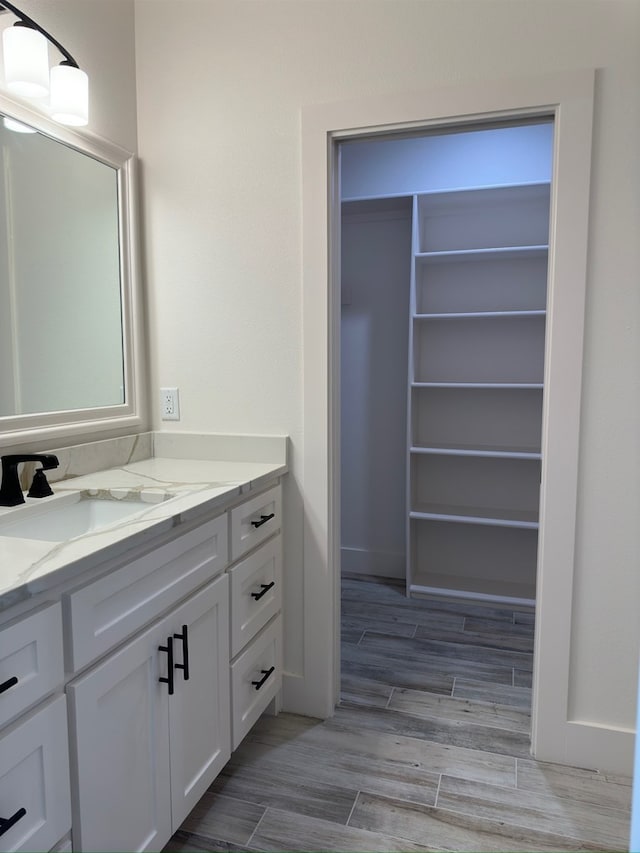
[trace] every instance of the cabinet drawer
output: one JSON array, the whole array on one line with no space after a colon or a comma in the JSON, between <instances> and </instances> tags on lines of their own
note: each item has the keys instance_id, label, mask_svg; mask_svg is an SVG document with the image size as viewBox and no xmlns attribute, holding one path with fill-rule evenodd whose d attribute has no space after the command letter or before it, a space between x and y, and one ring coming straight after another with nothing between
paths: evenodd
<instances>
[{"instance_id":1,"label":"cabinet drawer","mask_svg":"<svg viewBox=\"0 0 640 853\"><path fill-rule=\"evenodd\" d=\"M189 593L223 570L228 562L227 519L225 515L208 522L149 554L63 597L71 627L68 645L70 658L69 670L76 671L131 635Z\"/></svg>"},{"instance_id":2,"label":"cabinet drawer","mask_svg":"<svg viewBox=\"0 0 640 853\"><path fill-rule=\"evenodd\" d=\"M64 676L61 608L59 603L44 605L37 610L8 624L0 630L0 727L62 684Z\"/></svg>"},{"instance_id":3,"label":"cabinet drawer","mask_svg":"<svg viewBox=\"0 0 640 853\"><path fill-rule=\"evenodd\" d=\"M235 657L242 649L267 623L281 609L282 591L281 586L282 574L281 537L278 535L240 562L229 571L231 599L231 656Z\"/></svg>"},{"instance_id":4,"label":"cabinet drawer","mask_svg":"<svg viewBox=\"0 0 640 853\"><path fill-rule=\"evenodd\" d=\"M231 556L235 560L269 537L281 527L281 487L277 486L231 510Z\"/></svg>"},{"instance_id":5,"label":"cabinet drawer","mask_svg":"<svg viewBox=\"0 0 640 853\"><path fill-rule=\"evenodd\" d=\"M232 749L236 749L260 715L278 692L282 684L281 616L277 616L249 646L231 666L232 716Z\"/></svg>"},{"instance_id":6,"label":"cabinet drawer","mask_svg":"<svg viewBox=\"0 0 640 853\"><path fill-rule=\"evenodd\" d=\"M69 777L66 705L65 696L59 696L23 721L9 728L0 740L2 763L0 770L0 816L5 819L15 818L15 822L0 837L0 848L4 851L39 851L51 849L71 828L70 792Z\"/></svg>"}]
</instances>

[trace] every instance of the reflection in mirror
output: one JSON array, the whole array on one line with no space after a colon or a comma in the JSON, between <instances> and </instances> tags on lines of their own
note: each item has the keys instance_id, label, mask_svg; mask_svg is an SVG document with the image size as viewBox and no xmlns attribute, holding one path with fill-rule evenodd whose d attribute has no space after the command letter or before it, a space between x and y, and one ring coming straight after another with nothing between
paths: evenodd
<instances>
[{"instance_id":1,"label":"reflection in mirror","mask_svg":"<svg viewBox=\"0 0 640 853\"><path fill-rule=\"evenodd\" d=\"M115 406L125 403L122 297L120 269L118 169L39 132L27 133L10 130L0 121L1 166L0 175L0 418Z\"/></svg>"}]
</instances>

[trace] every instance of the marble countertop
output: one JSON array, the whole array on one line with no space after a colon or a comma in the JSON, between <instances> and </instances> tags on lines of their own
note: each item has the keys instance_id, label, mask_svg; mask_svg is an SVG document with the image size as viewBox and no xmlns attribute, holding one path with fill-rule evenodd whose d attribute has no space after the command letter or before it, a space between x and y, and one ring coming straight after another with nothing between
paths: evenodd
<instances>
[{"instance_id":1,"label":"marble countertop","mask_svg":"<svg viewBox=\"0 0 640 853\"><path fill-rule=\"evenodd\" d=\"M25 504L10 508L0 508L0 611L19 601L51 588L141 545L176 526L225 507L239 497L248 495L287 471L287 465L277 462L221 461L155 457L53 483L54 495L43 499L27 498ZM62 542L20 538L2 535L2 526L60 504L77 493L109 500L138 500L149 506L126 519Z\"/></svg>"}]
</instances>

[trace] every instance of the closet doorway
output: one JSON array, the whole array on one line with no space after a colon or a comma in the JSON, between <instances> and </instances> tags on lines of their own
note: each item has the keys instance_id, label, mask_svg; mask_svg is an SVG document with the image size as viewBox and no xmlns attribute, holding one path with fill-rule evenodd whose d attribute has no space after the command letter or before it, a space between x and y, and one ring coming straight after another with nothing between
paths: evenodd
<instances>
[{"instance_id":1,"label":"closet doorway","mask_svg":"<svg viewBox=\"0 0 640 853\"><path fill-rule=\"evenodd\" d=\"M296 618L304 641L290 647L285 691L288 707L307 714L329 718L339 697L340 675L339 625L340 603L340 230L339 146L343 142L365 137L382 139L398 132L444 130L474 123L553 116L554 134L550 237L542 441L542 472L532 716L532 751L537 759L577 765L593 755L594 767L611 746L609 734L570 716L574 667L571 638L574 627L574 583L585 296L586 292L594 80L593 69L462 84L416 92L397 92L339 102L308 105L302 109L302 156L303 402L302 488L304 501L302 575L291 572L289 598L300 602Z\"/></svg>"},{"instance_id":2,"label":"closet doorway","mask_svg":"<svg viewBox=\"0 0 640 853\"><path fill-rule=\"evenodd\" d=\"M534 119L442 128L404 135L349 138L339 143L340 201L340 359L341 557L346 635L369 630L367 642L379 667L387 644L398 656L413 654L402 639L386 644L378 624L398 622L390 635L408 637L415 616L419 636L437 643L439 636L425 626L441 626L448 650L473 641L448 630L464 616L480 631L475 657L482 654L482 632L508 618L519 624L517 647L524 650L528 635L532 654L537 560L550 199L554 119L540 115ZM357 694L357 656L344 647L345 696ZM513 667L513 687L531 687L531 656L514 654L514 661L523 660L523 672ZM398 594L405 592L416 601L403 610ZM372 625L358 618L358 613L373 615Z\"/></svg>"}]
</instances>

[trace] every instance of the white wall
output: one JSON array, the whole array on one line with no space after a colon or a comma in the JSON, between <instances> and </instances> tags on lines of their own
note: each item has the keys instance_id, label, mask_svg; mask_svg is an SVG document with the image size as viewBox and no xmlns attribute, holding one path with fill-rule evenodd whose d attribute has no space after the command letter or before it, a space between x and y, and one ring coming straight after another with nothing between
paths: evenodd
<instances>
[{"instance_id":1,"label":"white wall","mask_svg":"<svg viewBox=\"0 0 640 853\"><path fill-rule=\"evenodd\" d=\"M140 152L143 163L154 391L161 384L180 386L184 429L291 434L294 466L287 488L287 667L296 672L302 658L300 622L303 471L300 467L303 395L315 390L302 388L300 107L306 104L340 101L402 91L424 91L455 82L530 75L583 67L599 67L597 80L580 474L581 481L572 627L572 714L605 726L633 728L639 627L635 610L639 592L638 378L639 344L638 151L640 147L640 4L632 0L543 0L515 3L508 0L434 0L430 2L363 0L221 0L215 3L193 0L135 0Z\"/></svg>"}]
</instances>

